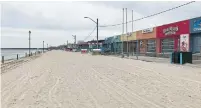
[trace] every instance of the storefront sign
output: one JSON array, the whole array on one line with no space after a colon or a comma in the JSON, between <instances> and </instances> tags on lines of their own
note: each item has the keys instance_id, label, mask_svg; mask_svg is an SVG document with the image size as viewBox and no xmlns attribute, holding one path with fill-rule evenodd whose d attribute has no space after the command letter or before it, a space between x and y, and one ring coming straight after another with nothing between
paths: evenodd
<instances>
[{"instance_id":1,"label":"storefront sign","mask_svg":"<svg viewBox=\"0 0 201 108\"><path fill-rule=\"evenodd\" d=\"M180 51L187 52L189 51L189 34L184 34L180 35Z\"/></svg>"},{"instance_id":2,"label":"storefront sign","mask_svg":"<svg viewBox=\"0 0 201 108\"><path fill-rule=\"evenodd\" d=\"M196 22L194 22L194 26L193 31L201 31L201 20L200 20Z\"/></svg>"},{"instance_id":3,"label":"storefront sign","mask_svg":"<svg viewBox=\"0 0 201 108\"><path fill-rule=\"evenodd\" d=\"M178 26L174 27L170 27L166 29L163 29L163 34L164 32L165 36L169 35L173 35L177 33L176 32L180 29L178 29Z\"/></svg>"},{"instance_id":4,"label":"storefront sign","mask_svg":"<svg viewBox=\"0 0 201 108\"><path fill-rule=\"evenodd\" d=\"M131 36L132 34L133 33L129 32L128 31L127 36Z\"/></svg>"},{"instance_id":5,"label":"storefront sign","mask_svg":"<svg viewBox=\"0 0 201 108\"><path fill-rule=\"evenodd\" d=\"M190 21L191 25L191 33L196 33L201 32L201 17L199 18L193 19Z\"/></svg>"},{"instance_id":6,"label":"storefront sign","mask_svg":"<svg viewBox=\"0 0 201 108\"><path fill-rule=\"evenodd\" d=\"M183 20L185 21L181 21L173 23L160 26L158 26L156 32L157 32L156 37L159 38L165 38L169 37L180 36L182 34L189 34L190 30L189 28L190 26L190 20Z\"/></svg>"},{"instance_id":7,"label":"storefront sign","mask_svg":"<svg viewBox=\"0 0 201 108\"><path fill-rule=\"evenodd\" d=\"M153 32L153 28L150 28L142 30L142 32L143 34L148 33L152 33Z\"/></svg>"}]
</instances>

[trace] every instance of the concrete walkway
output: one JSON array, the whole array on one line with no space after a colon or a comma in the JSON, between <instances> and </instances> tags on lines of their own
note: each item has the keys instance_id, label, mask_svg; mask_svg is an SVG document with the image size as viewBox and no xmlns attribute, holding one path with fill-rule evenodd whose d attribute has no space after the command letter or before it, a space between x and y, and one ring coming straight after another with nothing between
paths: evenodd
<instances>
[{"instance_id":1,"label":"concrete walkway","mask_svg":"<svg viewBox=\"0 0 201 108\"><path fill-rule=\"evenodd\" d=\"M201 68L195 68L184 66L170 64L151 62L147 62L138 60L124 59L115 57L101 56L93 56L85 54L61 51L50 51L33 60L14 69L1 74L1 102L2 108L200 108L201 104Z\"/></svg>"},{"instance_id":2,"label":"concrete walkway","mask_svg":"<svg viewBox=\"0 0 201 108\"><path fill-rule=\"evenodd\" d=\"M161 63L170 64L170 58L164 58L156 57L142 56L138 56L138 60L139 60L147 62L152 62ZM201 69L201 60L193 60L193 63L192 64L186 63L188 64L184 64L184 66L196 67L200 67ZM137 60L137 57L135 56L128 56L130 57L126 57L124 58L130 59Z\"/></svg>"}]
</instances>

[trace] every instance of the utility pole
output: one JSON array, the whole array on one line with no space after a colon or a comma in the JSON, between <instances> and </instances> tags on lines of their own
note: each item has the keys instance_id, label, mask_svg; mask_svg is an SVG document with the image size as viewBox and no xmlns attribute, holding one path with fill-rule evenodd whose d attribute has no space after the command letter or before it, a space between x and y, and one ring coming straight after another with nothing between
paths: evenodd
<instances>
[{"instance_id":1,"label":"utility pole","mask_svg":"<svg viewBox=\"0 0 201 108\"><path fill-rule=\"evenodd\" d=\"M128 38L127 31L128 33L127 27L128 29L127 22L127 7L126 10L126 31L127 43L127 56L129 56L128 45Z\"/></svg>"},{"instance_id":2,"label":"utility pole","mask_svg":"<svg viewBox=\"0 0 201 108\"><path fill-rule=\"evenodd\" d=\"M98 45L98 17L97 20L97 50L99 48Z\"/></svg>"},{"instance_id":3,"label":"utility pole","mask_svg":"<svg viewBox=\"0 0 201 108\"><path fill-rule=\"evenodd\" d=\"M48 49L48 43L47 45L47 51Z\"/></svg>"},{"instance_id":4,"label":"utility pole","mask_svg":"<svg viewBox=\"0 0 201 108\"><path fill-rule=\"evenodd\" d=\"M76 35L72 35L74 39L74 48L76 44Z\"/></svg>"},{"instance_id":5,"label":"utility pole","mask_svg":"<svg viewBox=\"0 0 201 108\"><path fill-rule=\"evenodd\" d=\"M30 34L31 36L31 31L29 31L29 55L30 57L30 53L31 43L31 39Z\"/></svg>"},{"instance_id":6,"label":"utility pole","mask_svg":"<svg viewBox=\"0 0 201 108\"><path fill-rule=\"evenodd\" d=\"M133 9L132 11L132 34L133 32ZM135 48L134 42L132 42L133 50L133 57L134 55L134 46Z\"/></svg>"},{"instance_id":7,"label":"utility pole","mask_svg":"<svg viewBox=\"0 0 201 108\"><path fill-rule=\"evenodd\" d=\"M44 52L44 40L43 42L43 54Z\"/></svg>"},{"instance_id":8,"label":"utility pole","mask_svg":"<svg viewBox=\"0 0 201 108\"><path fill-rule=\"evenodd\" d=\"M124 42L123 41L124 41L123 37L124 39L123 33L124 35L124 7L123 9L123 14L122 25L122 57L124 57L123 48L124 44L123 46Z\"/></svg>"},{"instance_id":9,"label":"utility pole","mask_svg":"<svg viewBox=\"0 0 201 108\"><path fill-rule=\"evenodd\" d=\"M132 11L132 33L133 31L133 9Z\"/></svg>"}]
</instances>

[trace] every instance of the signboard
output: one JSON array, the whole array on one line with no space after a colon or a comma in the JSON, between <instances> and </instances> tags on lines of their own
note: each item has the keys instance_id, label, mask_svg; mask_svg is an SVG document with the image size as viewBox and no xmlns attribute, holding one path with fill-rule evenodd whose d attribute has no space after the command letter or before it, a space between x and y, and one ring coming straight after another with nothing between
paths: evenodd
<instances>
[{"instance_id":1,"label":"signboard","mask_svg":"<svg viewBox=\"0 0 201 108\"><path fill-rule=\"evenodd\" d=\"M201 17L193 19L190 21L191 29L191 33L197 33L201 32Z\"/></svg>"},{"instance_id":2,"label":"signboard","mask_svg":"<svg viewBox=\"0 0 201 108\"><path fill-rule=\"evenodd\" d=\"M150 28L142 30L142 32L143 34L148 33L152 33L153 32L153 28Z\"/></svg>"},{"instance_id":3,"label":"signboard","mask_svg":"<svg viewBox=\"0 0 201 108\"><path fill-rule=\"evenodd\" d=\"M127 36L131 36L132 34L133 33L129 32L128 31Z\"/></svg>"},{"instance_id":4,"label":"signboard","mask_svg":"<svg viewBox=\"0 0 201 108\"><path fill-rule=\"evenodd\" d=\"M180 35L180 51L187 52L189 51L189 34L184 34Z\"/></svg>"},{"instance_id":5,"label":"signboard","mask_svg":"<svg viewBox=\"0 0 201 108\"><path fill-rule=\"evenodd\" d=\"M201 20L196 20L198 21L195 20L194 22L194 26L193 31L201 31Z\"/></svg>"},{"instance_id":6,"label":"signboard","mask_svg":"<svg viewBox=\"0 0 201 108\"><path fill-rule=\"evenodd\" d=\"M179 30L178 27L179 26L174 27L170 26L172 27L169 27L165 29L163 29L163 34L164 32L165 36L171 35L175 35L178 30Z\"/></svg>"},{"instance_id":7,"label":"signboard","mask_svg":"<svg viewBox=\"0 0 201 108\"><path fill-rule=\"evenodd\" d=\"M168 35L168 37L172 37L176 36L176 37L178 36L179 38L181 34L189 34L190 30L189 28L190 26L190 22L189 20L186 20L182 21L173 23L160 26L157 27L156 32L157 32L156 34L156 38L166 38Z\"/></svg>"}]
</instances>

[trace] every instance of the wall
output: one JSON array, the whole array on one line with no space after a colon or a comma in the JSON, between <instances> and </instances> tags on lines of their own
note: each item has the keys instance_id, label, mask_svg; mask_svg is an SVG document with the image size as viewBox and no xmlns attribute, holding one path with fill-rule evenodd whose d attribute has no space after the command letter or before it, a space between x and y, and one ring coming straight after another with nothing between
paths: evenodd
<instances>
[{"instance_id":1,"label":"wall","mask_svg":"<svg viewBox=\"0 0 201 108\"><path fill-rule=\"evenodd\" d=\"M136 36L137 40L141 40L146 39L156 38L156 28L150 28L146 29L138 31L137 31L136 35L137 34ZM143 31L149 31L147 33L143 33Z\"/></svg>"},{"instance_id":2,"label":"wall","mask_svg":"<svg viewBox=\"0 0 201 108\"><path fill-rule=\"evenodd\" d=\"M122 35L118 35L113 37L113 42L121 42L121 38L120 40L121 36Z\"/></svg>"},{"instance_id":3,"label":"wall","mask_svg":"<svg viewBox=\"0 0 201 108\"><path fill-rule=\"evenodd\" d=\"M113 41L114 52L117 53L117 52L121 52L122 45L121 47L122 44L120 39L121 35L116 35L118 36L114 36Z\"/></svg>"},{"instance_id":4,"label":"wall","mask_svg":"<svg viewBox=\"0 0 201 108\"><path fill-rule=\"evenodd\" d=\"M134 32L130 35L132 36L128 36L128 41L136 40L136 32ZM121 35L121 41L127 41L127 39L126 34L122 34L124 35Z\"/></svg>"}]
</instances>

